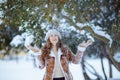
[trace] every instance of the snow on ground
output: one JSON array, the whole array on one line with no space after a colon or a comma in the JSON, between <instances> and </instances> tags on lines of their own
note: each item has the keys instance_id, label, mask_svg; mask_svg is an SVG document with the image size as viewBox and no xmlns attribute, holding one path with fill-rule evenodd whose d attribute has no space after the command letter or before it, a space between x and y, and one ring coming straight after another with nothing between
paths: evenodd
<instances>
[{"instance_id":1,"label":"snow on ground","mask_svg":"<svg viewBox=\"0 0 120 80\"><path fill-rule=\"evenodd\" d=\"M9 61L4 61L0 60L0 80L42 80L45 70L46 69L41 70L37 68L34 67L33 62L29 60L30 61L25 60L21 60L17 62L13 60ZM81 65L79 64L75 65L77 64L70 64L70 69L73 76L74 80L84 80L82 72ZM99 62L101 61L98 59L96 60L88 60L89 63L93 65L99 74L103 76L101 68L101 64ZM113 73L113 77L119 79L120 79L120 72L118 72L114 67L113 70L114 68ZM105 64L106 72L108 72L108 64L104 63ZM90 75L92 78L96 78L94 76ZM107 60L104 61L107 62Z\"/></svg>"},{"instance_id":2,"label":"snow on ground","mask_svg":"<svg viewBox=\"0 0 120 80\"><path fill-rule=\"evenodd\" d=\"M15 61L0 61L0 66L1 64L0 69L0 80L43 80L41 78L43 75L44 70L40 70L36 68L34 68L33 63L32 65L31 61L19 61L18 63Z\"/></svg>"},{"instance_id":3,"label":"snow on ground","mask_svg":"<svg viewBox=\"0 0 120 80\"><path fill-rule=\"evenodd\" d=\"M100 59L90 59L86 61L93 66L98 74L104 78L104 77L101 65L102 65ZM120 73L112 64L112 66L113 72L112 70L113 78L116 80L120 80ZM107 76L108 79L109 77L109 66L107 58L106 60L105 58L103 63L105 68L105 72ZM95 79L96 77L87 72L92 79ZM87 68L92 69L90 67Z\"/></svg>"}]
</instances>

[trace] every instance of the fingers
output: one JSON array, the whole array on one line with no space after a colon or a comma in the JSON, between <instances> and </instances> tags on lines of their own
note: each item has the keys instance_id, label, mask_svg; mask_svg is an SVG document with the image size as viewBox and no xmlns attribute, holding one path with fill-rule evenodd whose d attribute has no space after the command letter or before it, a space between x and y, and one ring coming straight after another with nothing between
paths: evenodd
<instances>
[{"instance_id":1,"label":"fingers","mask_svg":"<svg viewBox=\"0 0 120 80\"><path fill-rule=\"evenodd\" d=\"M87 42L84 41L80 44L78 45L81 47L87 47L93 43L93 41L92 40L88 40Z\"/></svg>"},{"instance_id":2,"label":"fingers","mask_svg":"<svg viewBox=\"0 0 120 80\"><path fill-rule=\"evenodd\" d=\"M29 49L32 47L29 45L27 45L26 48Z\"/></svg>"},{"instance_id":3,"label":"fingers","mask_svg":"<svg viewBox=\"0 0 120 80\"><path fill-rule=\"evenodd\" d=\"M94 42L92 40L88 40L87 43L87 45L90 45Z\"/></svg>"},{"instance_id":4,"label":"fingers","mask_svg":"<svg viewBox=\"0 0 120 80\"><path fill-rule=\"evenodd\" d=\"M27 45L27 48L31 50L34 50L34 47L30 46L32 45Z\"/></svg>"},{"instance_id":5,"label":"fingers","mask_svg":"<svg viewBox=\"0 0 120 80\"><path fill-rule=\"evenodd\" d=\"M79 44L80 47L85 47L86 46L85 41Z\"/></svg>"}]
</instances>

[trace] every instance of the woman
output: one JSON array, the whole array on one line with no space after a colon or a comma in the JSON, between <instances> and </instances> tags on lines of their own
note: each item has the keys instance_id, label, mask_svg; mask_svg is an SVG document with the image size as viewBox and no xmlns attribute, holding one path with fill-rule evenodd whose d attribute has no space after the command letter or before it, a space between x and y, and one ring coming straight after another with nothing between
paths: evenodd
<instances>
[{"instance_id":1,"label":"woman","mask_svg":"<svg viewBox=\"0 0 120 80\"><path fill-rule=\"evenodd\" d=\"M85 43L83 43L78 46L78 50L75 56L72 52L66 45L62 44L61 40L61 36L59 32L57 30L53 29L52 29L48 31L45 37L46 43L41 49L36 48L29 45L29 46L26 47L34 52L40 52L40 56L39 54L38 58L40 62L39 68L40 67L42 70L45 66L46 67L46 71L44 77L44 79L42 80L73 80L73 78L70 72L69 67L69 62L75 63L75 64L79 63L86 48L88 46L92 44L92 42L93 41L89 40Z\"/></svg>"}]
</instances>

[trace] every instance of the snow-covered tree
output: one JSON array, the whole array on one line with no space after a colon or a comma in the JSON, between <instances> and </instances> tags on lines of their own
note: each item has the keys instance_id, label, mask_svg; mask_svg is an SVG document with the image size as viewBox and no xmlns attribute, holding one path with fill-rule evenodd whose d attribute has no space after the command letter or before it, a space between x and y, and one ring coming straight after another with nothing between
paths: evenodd
<instances>
[{"instance_id":1,"label":"snow-covered tree","mask_svg":"<svg viewBox=\"0 0 120 80\"><path fill-rule=\"evenodd\" d=\"M9 26L13 28L16 28L21 33L26 32L35 36L34 39L34 44L39 44L41 45L44 40L44 35L48 29L53 28L57 28L63 35L63 41L69 45L70 47L74 47L84 40L91 39L95 41L92 46L88 48L86 53L97 53L97 56L100 56L102 61L103 56L108 58L109 59L111 64L113 64L120 72L120 63L116 61L117 60L113 57L116 50L116 48L120 47L120 36L119 38L120 30L120 1L118 0L58 0L15 0L17 1L11 0L7 0L6 2L0 3L1 8L0 9L3 13L4 16L0 18L2 21L0 30L2 31L4 28ZM3 33L0 33L1 43L5 43L6 42L2 40L7 38L3 37ZM71 39L72 43L67 40ZM11 40L13 39L8 39Z\"/></svg>"}]
</instances>

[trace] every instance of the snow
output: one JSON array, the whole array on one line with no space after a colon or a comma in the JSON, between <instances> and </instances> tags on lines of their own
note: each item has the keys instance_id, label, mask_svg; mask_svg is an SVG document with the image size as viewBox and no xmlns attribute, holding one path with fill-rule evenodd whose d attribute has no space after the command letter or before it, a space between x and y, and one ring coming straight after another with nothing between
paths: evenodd
<instances>
[{"instance_id":1,"label":"snow","mask_svg":"<svg viewBox=\"0 0 120 80\"><path fill-rule=\"evenodd\" d=\"M62 15L68 16L68 14L63 8L61 14L62 12Z\"/></svg>"},{"instance_id":2,"label":"snow","mask_svg":"<svg viewBox=\"0 0 120 80\"><path fill-rule=\"evenodd\" d=\"M4 17L4 13L1 9L0 11L0 24L2 24L4 22L2 18ZM1 2L1 1L0 0L0 2Z\"/></svg>"},{"instance_id":3,"label":"snow","mask_svg":"<svg viewBox=\"0 0 120 80\"><path fill-rule=\"evenodd\" d=\"M90 35L90 33L85 34L87 35L87 39L88 38L94 42L95 42L94 38Z\"/></svg>"},{"instance_id":4,"label":"snow","mask_svg":"<svg viewBox=\"0 0 120 80\"><path fill-rule=\"evenodd\" d=\"M112 40L111 36L104 31L102 31L102 28L98 26L96 26L93 24L91 24L91 25L93 29L91 30L94 30L95 33L104 37L108 39L109 41L110 39L109 43L109 47L111 47L112 43L113 40Z\"/></svg>"},{"instance_id":5,"label":"snow","mask_svg":"<svg viewBox=\"0 0 120 80\"><path fill-rule=\"evenodd\" d=\"M0 66L1 64L0 69L0 80L43 80L39 78L43 77L42 76L43 74L41 73L45 71L43 70L39 70L36 68L34 68L31 62L21 61L18 63L17 63L14 61L6 61L8 62L4 61L0 61Z\"/></svg>"},{"instance_id":6,"label":"snow","mask_svg":"<svg viewBox=\"0 0 120 80\"><path fill-rule=\"evenodd\" d=\"M107 13L108 12L107 7L102 6L101 8L100 8L103 13Z\"/></svg>"},{"instance_id":7,"label":"snow","mask_svg":"<svg viewBox=\"0 0 120 80\"><path fill-rule=\"evenodd\" d=\"M33 61L29 60L24 60L26 59L22 60L22 59L18 61L13 60L9 61L4 61L0 60L0 80L42 80L44 73L45 73L45 69L42 69L42 70L35 67L34 68ZM76 80L84 80L82 72L81 64L70 64L70 70L73 76L73 79ZM100 59L90 59L86 61L90 64L92 64L92 65L103 78L103 73L101 68ZM115 69L116 68L112 66L113 70L113 78L120 79L120 75L119 77L120 72ZM104 61L105 72L107 73L107 77L109 73L108 61L105 58ZM93 78L94 80L95 76L94 76L89 73L89 76Z\"/></svg>"},{"instance_id":8,"label":"snow","mask_svg":"<svg viewBox=\"0 0 120 80\"><path fill-rule=\"evenodd\" d=\"M21 26L19 26L19 31L21 31L25 29Z\"/></svg>"},{"instance_id":9,"label":"snow","mask_svg":"<svg viewBox=\"0 0 120 80\"><path fill-rule=\"evenodd\" d=\"M91 59L86 61L93 66L99 75L103 77L104 79L104 76L102 70L101 64L100 61L101 63L100 59L93 59L95 60ZM113 78L118 79L120 79L120 72L116 70L116 69L112 64L112 70L113 68L112 75L113 73ZM109 66L107 58L106 60L105 58L103 63L105 68L105 72L108 78L109 78ZM95 79L96 77L92 75L87 71L87 72L91 78ZM90 70L90 67L89 68Z\"/></svg>"},{"instance_id":10,"label":"snow","mask_svg":"<svg viewBox=\"0 0 120 80\"><path fill-rule=\"evenodd\" d=\"M34 36L32 35L30 35L26 32L25 32L20 35L16 35L12 40L10 43L11 46L19 47L17 46L22 45L24 44L26 46L32 43L33 41Z\"/></svg>"},{"instance_id":11,"label":"snow","mask_svg":"<svg viewBox=\"0 0 120 80\"><path fill-rule=\"evenodd\" d=\"M1 20L0 18L0 24L4 23L3 22L2 18Z\"/></svg>"},{"instance_id":12,"label":"snow","mask_svg":"<svg viewBox=\"0 0 120 80\"><path fill-rule=\"evenodd\" d=\"M97 34L106 38L109 40L109 47L111 47L113 41L110 35L108 34L104 31L102 29L100 26L96 26L93 24L94 20L92 21L88 23L89 22L85 23L77 23L76 25L80 27L80 28L85 27L87 26L92 28L92 29L95 33L96 34ZM93 38L92 37L92 39L93 39Z\"/></svg>"},{"instance_id":13,"label":"snow","mask_svg":"<svg viewBox=\"0 0 120 80\"><path fill-rule=\"evenodd\" d=\"M0 9L0 17L3 17L4 12Z\"/></svg>"},{"instance_id":14,"label":"snow","mask_svg":"<svg viewBox=\"0 0 120 80\"><path fill-rule=\"evenodd\" d=\"M77 23L75 24L81 28L89 25L88 23Z\"/></svg>"},{"instance_id":15,"label":"snow","mask_svg":"<svg viewBox=\"0 0 120 80\"><path fill-rule=\"evenodd\" d=\"M0 61L0 66L1 64L0 69L0 80L42 80L43 77L45 72L45 69L40 70L40 69L34 67L33 63L30 61L19 61L18 63L15 61ZM79 73L81 72L80 65L71 65L71 70L74 77L75 75L74 80L76 80L80 79L80 76L82 78L83 77L82 74Z\"/></svg>"},{"instance_id":16,"label":"snow","mask_svg":"<svg viewBox=\"0 0 120 80\"><path fill-rule=\"evenodd\" d=\"M15 46L16 47L21 44L23 44L23 39L20 35L16 35L10 43L11 46ZM15 42L15 43L14 44L14 42Z\"/></svg>"},{"instance_id":17,"label":"snow","mask_svg":"<svg viewBox=\"0 0 120 80\"><path fill-rule=\"evenodd\" d=\"M120 63L120 52L116 52L113 57L116 61Z\"/></svg>"},{"instance_id":18,"label":"snow","mask_svg":"<svg viewBox=\"0 0 120 80\"><path fill-rule=\"evenodd\" d=\"M0 50L0 54L5 54L7 52L4 50Z\"/></svg>"},{"instance_id":19,"label":"snow","mask_svg":"<svg viewBox=\"0 0 120 80\"><path fill-rule=\"evenodd\" d=\"M31 44L33 41L34 36L32 35L27 36L25 37L25 41L24 45L26 46Z\"/></svg>"},{"instance_id":20,"label":"snow","mask_svg":"<svg viewBox=\"0 0 120 80\"><path fill-rule=\"evenodd\" d=\"M0 3L4 3L8 1L6 0L0 0Z\"/></svg>"}]
</instances>

